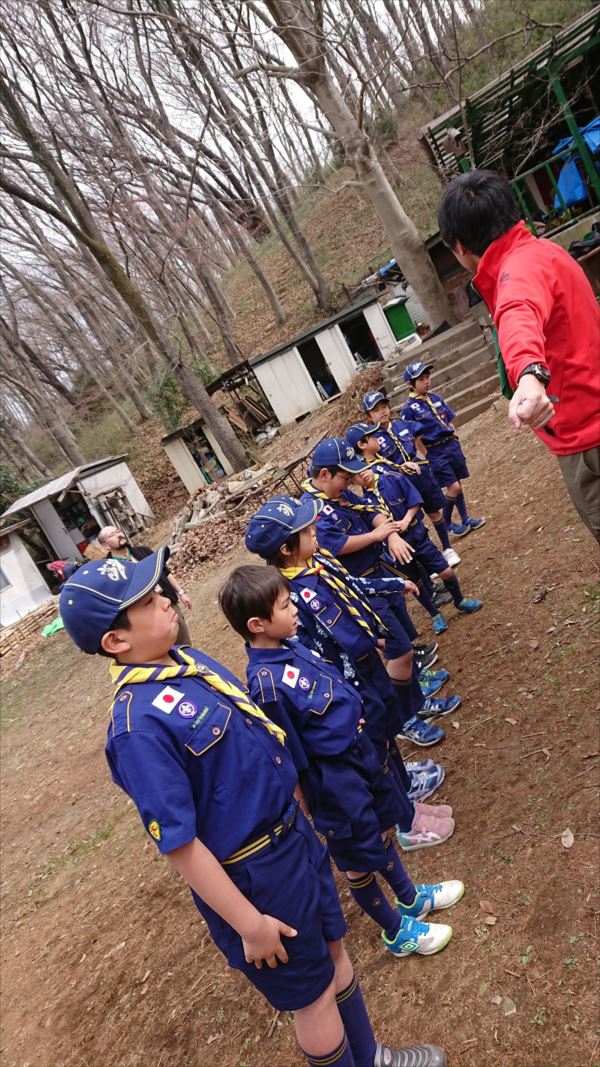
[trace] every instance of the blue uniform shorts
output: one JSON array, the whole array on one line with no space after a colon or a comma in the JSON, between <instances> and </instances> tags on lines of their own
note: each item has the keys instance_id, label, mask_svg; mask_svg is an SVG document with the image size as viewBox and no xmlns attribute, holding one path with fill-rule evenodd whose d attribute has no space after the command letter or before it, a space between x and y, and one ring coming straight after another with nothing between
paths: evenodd
<instances>
[{"instance_id":1,"label":"blue uniform shorts","mask_svg":"<svg viewBox=\"0 0 600 1067\"><path fill-rule=\"evenodd\" d=\"M445 501L445 497L432 469L429 463L420 466L420 475L413 474L407 475L423 499L423 507L426 513L429 514L442 510Z\"/></svg>"},{"instance_id":2,"label":"blue uniform shorts","mask_svg":"<svg viewBox=\"0 0 600 1067\"><path fill-rule=\"evenodd\" d=\"M441 552L431 540L424 523L420 522L411 530L410 528L402 535L415 550L413 560L422 566L429 575L442 573L448 569L448 564Z\"/></svg>"},{"instance_id":3,"label":"blue uniform shorts","mask_svg":"<svg viewBox=\"0 0 600 1067\"><path fill-rule=\"evenodd\" d=\"M440 486L446 487L457 481L468 477L469 473L466 461L459 442L457 438L452 437L437 445L436 444L427 446L427 456L436 480Z\"/></svg>"},{"instance_id":4,"label":"blue uniform shorts","mask_svg":"<svg viewBox=\"0 0 600 1067\"><path fill-rule=\"evenodd\" d=\"M272 969L265 964L259 969L245 960L242 941L236 931L194 894L194 900L206 921L216 945L226 957L230 966L243 972L276 1010L293 1011L309 1006L326 990L334 977L334 966L327 943L343 938L347 930L327 852L299 810L294 825L286 834L275 838L273 843L244 861L225 867L226 872L239 889L261 913L274 916L297 930L297 937L282 938L290 960Z\"/></svg>"},{"instance_id":5,"label":"blue uniform shorts","mask_svg":"<svg viewBox=\"0 0 600 1067\"><path fill-rule=\"evenodd\" d=\"M353 870L364 873L383 869L388 861L380 834L403 819L405 803L395 778L386 766L382 767L372 744L366 734L362 732L349 750L334 758L320 758L314 761L302 777L315 826L325 839L333 860L340 871Z\"/></svg>"}]
</instances>

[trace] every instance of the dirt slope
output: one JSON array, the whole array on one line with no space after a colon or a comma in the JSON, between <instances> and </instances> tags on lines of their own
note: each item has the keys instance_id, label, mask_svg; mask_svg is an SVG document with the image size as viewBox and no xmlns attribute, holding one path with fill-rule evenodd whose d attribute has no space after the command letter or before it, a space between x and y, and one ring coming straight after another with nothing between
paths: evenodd
<instances>
[{"instance_id":1,"label":"dirt slope","mask_svg":"<svg viewBox=\"0 0 600 1067\"><path fill-rule=\"evenodd\" d=\"M465 428L463 437L472 473L467 492L474 513L487 515L487 526L460 543L464 591L483 597L486 606L476 618L457 618L449 608L450 630L441 639L441 661L453 675L446 691L462 693L463 705L447 724L446 741L434 750L449 774L438 799L454 804L458 828L447 845L405 857L415 881L461 877L468 886L464 900L449 915L455 938L439 957L394 960L385 953L373 924L341 893L350 928L348 944L381 1037L390 1042L436 1041L448 1049L452 1067L589 1067L599 1063L591 964L597 948L598 792L598 660L593 621L598 601L596 553L567 499L555 462L531 434L510 431L500 405ZM109 693L105 662L78 654L63 633L49 640L2 688L3 839L2 898L3 1066L34 1067L287 1067L301 1063L288 1017L275 1015L237 975L228 973L184 889L146 836L131 805L110 781L102 752ZM194 602L190 628L198 644L239 672L245 664L241 643L221 619L216 604L217 589L231 566L247 557L242 549L186 583ZM506 1016L496 997L512 999L517 1012ZM564 849L560 835L570 826L574 847ZM482 900L498 920L487 926Z\"/></svg>"}]
</instances>

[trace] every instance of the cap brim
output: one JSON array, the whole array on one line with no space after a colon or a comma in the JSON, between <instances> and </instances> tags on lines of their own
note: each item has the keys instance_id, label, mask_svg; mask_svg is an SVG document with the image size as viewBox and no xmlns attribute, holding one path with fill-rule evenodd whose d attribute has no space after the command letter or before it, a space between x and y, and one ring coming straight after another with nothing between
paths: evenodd
<instances>
[{"instance_id":1,"label":"cap brim","mask_svg":"<svg viewBox=\"0 0 600 1067\"><path fill-rule=\"evenodd\" d=\"M371 411L378 404L382 402L388 403L386 396L379 395L368 404L363 403L363 411L367 412Z\"/></svg>"},{"instance_id":2,"label":"cap brim","mask_svg":"<svg viewBox=\"0 0 600 1067\"><path fill-rule=\"evenodd\" d=\"M311 497L301 502L294 518L293 532L299 532L312 524L323 507L323 501L315 497Z\"/></svg>"},{"instance_id":3,"label":"cap brim","mask_svg":"<svg viewBox=\"0 0 600 1067\"><path fill-rule=\"evenodd\" d=\"M360 458L357 457L352 459L339 460L335 465L346 472L352 473L356 473L366 470L368 465Z\"/></svg>"},{"instance_id":4,"label":"cap brim","mask_svg":"<svg viewBox=\"0 0 600 1067\"><path fill-rule=\"evenodd\" d=\"M159 582L162 571L170 552L169 547L162 547L156 552L137 562L124 599L119 610L124 610L131 606L153 590Z\"/></svg>"}]
</instances>

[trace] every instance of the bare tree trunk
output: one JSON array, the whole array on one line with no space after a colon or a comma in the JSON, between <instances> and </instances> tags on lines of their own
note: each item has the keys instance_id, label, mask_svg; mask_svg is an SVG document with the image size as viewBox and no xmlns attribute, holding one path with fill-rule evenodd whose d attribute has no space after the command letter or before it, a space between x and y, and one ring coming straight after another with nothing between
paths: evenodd
<instances>
[{"instance_id":1,"label":"bare tree trunk","mask_svg":"<svg viewBox=\"0 0 600 1067\"><path fill-rule=\"evenodd\" d=\"M393 190L366 134L348 108L328 72L323 52L324 41L319 48L318 34L321 29L311 22L303 4L295 0L264 0L276 24L275 28L297 61L295 76L302 84L307 84L343 145L346 155L383 225L389 239L392 252L408 282L412 285L428 315L432 329L445 321L454 322L455 318L446 295L414 224L404 211Z\"/></svg>"},{"instance_id":2,"label":"bare tree trunk","mask_svg":"<svg viewBox=\"0 0 600 1067\"><path fill-rule=\"evenodd\" d=\"M24 455L27 461L36 474L40 475L45 478L51 479L53 475L52 471L43 463L24 440L22 436L10 422L6 419L4 427L6 435L20 452Z\"/></svg>"}]
</instances>

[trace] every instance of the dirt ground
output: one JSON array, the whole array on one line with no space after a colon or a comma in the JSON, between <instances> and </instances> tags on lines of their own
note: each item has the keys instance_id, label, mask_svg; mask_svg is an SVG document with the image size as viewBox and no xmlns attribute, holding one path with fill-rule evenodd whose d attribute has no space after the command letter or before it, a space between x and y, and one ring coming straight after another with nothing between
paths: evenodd
<instances>
[{"instance_id":1,"label":"dirt ground","mask_svg":"<svg viewBox=\"0 0 600 1067\"><path fill-rule=\"evenodd\" d=\"M460 692L464 704L446 723L446 740L429 753L444 763L448 778L436 798L454 805L458 829L445 846L405 855L408 869L417 882L460 876L468 887L463 901L444 917L455 929L450 946L436 957L395 960L382 948L377 929L340 888L349 924L348 945L381 1040L402 1045L426 1040L446 1047L452 1067L592 1067L600 1063L594 959L598 948L598 819L600 742L598 733L597 552L569 503L555 461L529 432L512 432L500 404L461 431L472 474L466 490L473 514L486 514L487 525L459 543L463 590L484 600L482 613L466 619L447 608L450 629L441 639L441 661L452 673L446 692ZM6 1067L288 1067L301 1064L289 1018L276 1015L237 974L227 971L187 893L144 832L132 806L110 781L103 754L109 693L106 661L78 653L63 633L41 643L2 687L2 1064ZM244 668L242 644L222 620L216 602L217 590L231 566L248 557L243 550L185 583L194 603L189 625L196 643L240 673ZM429 633L424 613L412 611L423 635ZM569 849L560 840L567 827L575 839Z\"/></svg>"}]
</instances>

